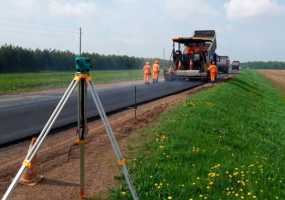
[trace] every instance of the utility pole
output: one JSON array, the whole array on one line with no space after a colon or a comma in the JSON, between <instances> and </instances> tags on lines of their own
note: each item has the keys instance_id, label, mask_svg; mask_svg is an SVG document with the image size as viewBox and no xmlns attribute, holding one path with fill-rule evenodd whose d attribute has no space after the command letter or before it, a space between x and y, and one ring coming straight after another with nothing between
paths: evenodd
<instances>
[{"instance_id":1,"label":"utility pole","mask_svg":"<svg viewBox=\"0 0 285 200\"><path fill-rule=\"evenodd\" d=\"M82 29L80 26L79 31L79 56L81 56L82 40Z\"/></svg>"}]
</instances>

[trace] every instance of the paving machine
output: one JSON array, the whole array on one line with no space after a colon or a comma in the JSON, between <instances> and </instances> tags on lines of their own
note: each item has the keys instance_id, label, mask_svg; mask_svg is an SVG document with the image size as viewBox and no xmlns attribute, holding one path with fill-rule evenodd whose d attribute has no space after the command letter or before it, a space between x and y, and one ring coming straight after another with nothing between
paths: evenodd
<instances>
[{"instance_id":1,"label":"paving machine","mask_svg":"<svg viewBox=\"0 0 285 200\"><path fill-rule=\"evenodd\" d=\"M240 69L240 61L233 61L231 67L232 65L232 70L235 71L239 71Z\"/></svg>"},{"instance_id":2,"label":"paving machine","mask_svg":"<svg viewBox=\"0 0 285 200\"><path fill-rule=\"evenodd\" d=\"M231 73L231 65L229 56L217 56L217 63L218 71L219 73L226 74Z\"/></svg>"},{"instance_id":3,"label":"paving machine","mask_svg":"<svg viewBox=\"0 0 285 200\"><path fill-rule=\"evenodd\" d=\"M165 80L188 79L202 79L207 80L209 79L208 70L211 61L217 62L217 56L215 52L217 47L216 40L216 34L214 30L199 30L194 32L194 37L179 37L172 39L173 43L172 58L172 64L169 69L164 71Z\"/></svg>"}]
</instances>

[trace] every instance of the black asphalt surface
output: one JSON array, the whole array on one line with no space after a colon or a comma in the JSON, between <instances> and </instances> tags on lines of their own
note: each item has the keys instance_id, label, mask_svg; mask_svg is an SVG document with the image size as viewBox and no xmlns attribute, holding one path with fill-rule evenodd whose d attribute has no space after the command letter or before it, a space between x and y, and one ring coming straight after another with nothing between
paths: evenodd
<instances>
[{"instance_id":1,"label":"black asphalt surface","mask_svg":"<svg viewBox=\"0 0 285 200\"><path fill-rule=\"evenodd\" d=\"M32 136L38 134L44 126L60 98L60 95L49 95L44 97L40 97L23 101L16 101L5 103L0 103L0 146L2 146L16 142ZM160 98L161 97L184 91L202 84L200 81L182 82L176 82L163 82L153 85L136 85L137 89L137 101L139 104ZM111 89L98 90L105 109L107 113L111 113L133 106L135 101L134 98L134 86L125 86L123 87L118 87ZM77 120L77 100L75 92L68 101L53 128L54 129L74 125ZM97 109L91 100L91 95L88 93L87 102L87 112L88 118L94 118L98 117Z\"/></svg>"}]
</instances>

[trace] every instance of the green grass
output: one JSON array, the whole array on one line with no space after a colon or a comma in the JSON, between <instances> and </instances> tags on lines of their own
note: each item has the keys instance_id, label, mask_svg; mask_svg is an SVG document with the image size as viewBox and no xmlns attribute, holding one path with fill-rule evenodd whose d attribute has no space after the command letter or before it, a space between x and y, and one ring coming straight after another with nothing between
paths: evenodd
<instances>
[{"instance_id":1,"label":"green grass","mask_svg":"<svg viewBox=\"0 0 285 200\"><path fill-rule=\"evenodd\" d=\"M5 74L0 74L0 94L8 94L21 92L38 91L43 89L56 88L67 87L71 81L74 75L73 72L43 72L39 73L27 73ZM106 83L122 81L127 80L135 80L142 79L142 70L123 70L119 71L92 71L92 77L95 83Z\"/></svg>"},{"instance_id":2,"label":"green grass","mask_svg":"<svg viewBox=\"0 0 285 200\"><path fill-rule=\"evenodd\" d=\"M260 199L264 200L285 199L285 98L278 89L273 88L270 82L253 71L244 71L240 76L231 81L199 93L188 99L186 103L162 114L161 118L151 127L144 130L142 135L130 146L130 150L134 151L136 156L129 164L140 199L147 200L156 200L173 199L177 200L202 199L209 199L213 200L224 199L228 200L235 199ZM112 192L112 199L131 199L128 190L124 186Z\"/></svg>"}]
</instances>

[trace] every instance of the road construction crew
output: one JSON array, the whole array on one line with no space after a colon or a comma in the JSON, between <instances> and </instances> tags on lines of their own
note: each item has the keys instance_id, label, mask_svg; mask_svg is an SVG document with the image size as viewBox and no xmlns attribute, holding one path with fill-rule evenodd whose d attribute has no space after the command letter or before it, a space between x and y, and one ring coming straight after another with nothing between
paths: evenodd
<instances>
[{"instance_id":1,"label":"road construction crew","mask_svg":"<svg viewBox=\"0 0 285 200\"><path fill-rule=\"evenodd\" d=\"M155 60L154 64L153 65L153 83L158 83L159 74L160 70L160 61L159 60Z\"/></svg>"},{"instance_id":2,"label":"road construction crew","mask_svg":"<svg viewBox=\"0 0 285 200\"><path fill-rule=\"evenodd\" d=\"M210 77L211 82L215 82L217 78L218 72L217 66L216 65L214 61L211 61L211 63L208 69Z\"/></svg>"},{"instance_id":3,"label":"road construction crew","mask_svg":"<svg viewBox=\"0 0 285 200\"><path fill-rule=\"evenodd\" d=\"M151 71L151 67L149 62L146 62L143 69L144 73L144 80L145 84L149 84L150 82Z\"/></svg>"}]
</instances>

